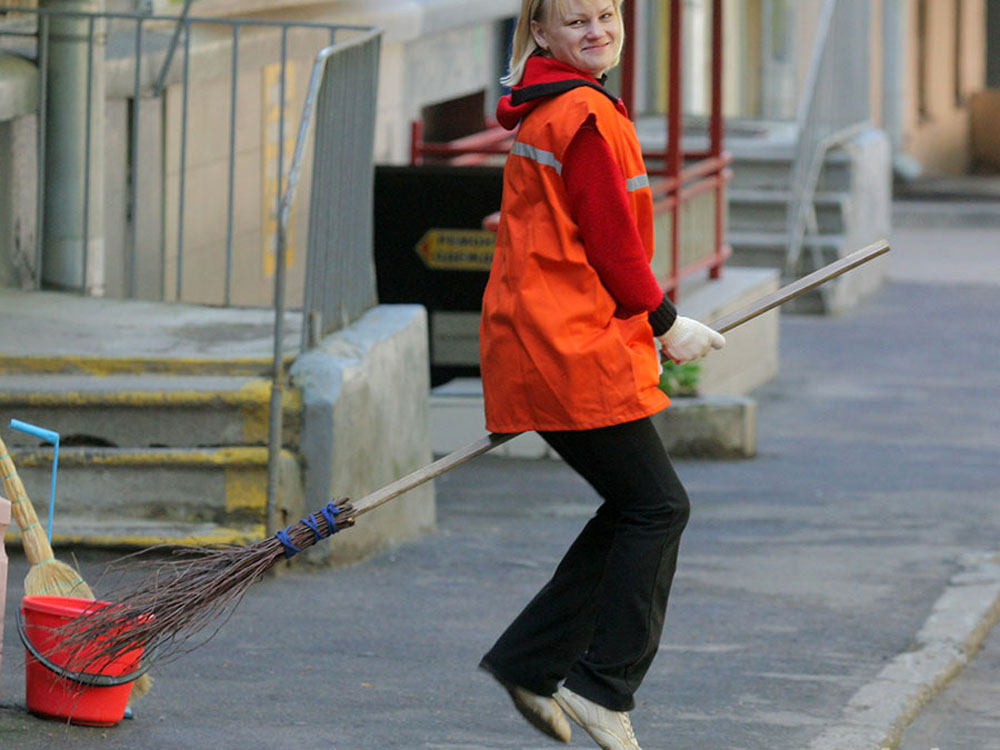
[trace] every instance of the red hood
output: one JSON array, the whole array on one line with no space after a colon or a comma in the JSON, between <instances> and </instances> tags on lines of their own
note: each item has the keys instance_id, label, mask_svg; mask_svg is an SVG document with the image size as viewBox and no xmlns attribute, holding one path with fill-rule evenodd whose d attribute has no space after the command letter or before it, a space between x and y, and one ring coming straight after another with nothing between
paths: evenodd
<instances>
[{"instance_id":1,"label":"red hood","mask_svg":"<svg viewBox=\"0 0 1000 750\"><path fill-rule=\"evenodd\" d=\"M530 95L529 88L545 84L551 84L566 81L580 80L588 85L601 85L601 81L566 64L549 57L533 56L527 62L521 82L512 88L511 93L500 98L497 108L496 119L505 129L514 130L524 117L549 98L553 94L540 94L515 105L511 99L515 91ZM620 99L616 99L616 105L623 114L627 116L626 109Z\"/></svg>"}]
</instances>

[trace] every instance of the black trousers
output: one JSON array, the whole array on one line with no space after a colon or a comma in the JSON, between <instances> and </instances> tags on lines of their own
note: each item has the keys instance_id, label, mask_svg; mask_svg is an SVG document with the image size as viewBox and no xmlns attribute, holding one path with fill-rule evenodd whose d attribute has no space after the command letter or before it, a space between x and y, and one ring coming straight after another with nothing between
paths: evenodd
<instances>
[{"instance_id":1,"label":"black trousers","mask_svg":"<svg viewBox=\"0 0 1000 750\"><path fill-rule=\"evenodd\" d=\"M594 430L540 433L547 443L598 492L604 501L566 553L548 584L535 596L484 657L482 666L502 679L542 695L552 695L563 679L569 689L607 708L622 711L634 708L634 696L657 652L676 563L680 538L689 516L689 499L649 418L641 420Z\"/></svg>"}]
</instances>

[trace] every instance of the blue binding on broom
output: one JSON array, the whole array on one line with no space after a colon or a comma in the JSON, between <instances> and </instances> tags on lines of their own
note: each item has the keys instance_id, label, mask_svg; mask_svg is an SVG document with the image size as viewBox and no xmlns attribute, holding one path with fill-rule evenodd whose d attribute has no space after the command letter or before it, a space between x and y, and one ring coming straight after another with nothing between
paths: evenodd
<instances>
[{"instance_id":1,"label":"blue binding on broom","mask_svg":"<svg viewBox=\"0 0 1000 750\"><path fill-rule=\"evenodd\" d=\"M328 524L326 533L321 532L314 513L299 521L312 530L314 535L313 544L339 531L336 522L336 517L342 510L332 501L319 511ZM286 558L290 558L303 550L294 544L290 534L295 525L290 525L283 530L278 531L274 535L283 546Z\"/></svg>"}]
</instances>

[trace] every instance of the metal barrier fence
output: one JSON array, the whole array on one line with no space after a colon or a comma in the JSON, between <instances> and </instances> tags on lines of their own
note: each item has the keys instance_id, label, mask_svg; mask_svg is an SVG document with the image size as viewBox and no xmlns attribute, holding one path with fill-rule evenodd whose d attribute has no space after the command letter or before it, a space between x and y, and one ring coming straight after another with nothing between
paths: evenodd
<instances>
[{"instance_id":1,"label":"metal barrier fence","mask_svg":"<svg viewBox=\"0 0 1000 750\"><path fill-rule=\"evenodd\" d=\"M315 138L304 144L299 166L306 184L297 201L286 206L289 300L293 306L314 305L323 333L356 318L374 303L371 250L371 170L379 33L367 27L244 19L180 17L44 8L0 8L9 11L0 25L0 44L38 61L39 77L37 219L34 283L116 296L225 305L274 305L279 215L286 190L296 127L316 55L323 50L322 89L313 119ZM66 170L67 150L77 169ZM310 194L323 197L315 206ZM307 253L299 248L308 237Z\"/></svg>"},{"instance_id":2,"label":"metal barrier fence","mask_svg":"<svg viewBox=\"0 0 1000 750\"><path fill-rule=\"evenodd\" d=\"M325 60L325 69L316 104L317 124L311 195L323 198L310 203L308 258L305 280L305 302L306 322L303 346L311 345L320 336L341 327L377 303L373 242L373 202L374 180L373 165L379 50L378 37L372 36L340 48L332 48Z\"/></svg>"},{"instance_id":3,"label":"metal barrier fence","mask_svg":"<svg viewBox=\"0 0 1000 750\"><path fill-rule=\"evenodd\" d=\"M267 529L278 529L277 502L279 491L283 420L282 403L287 380L283 360L284 353L285 273L288 250L289 218L313 122L317 125L312 195L330 197L330 205L315 199L311 204L310 235L306 274L306 298L302 336L302 349L315 345L321 335L349 322L376 303L372 215L374 177L372 159L380 32L374 29L345 46L329 46L318 53L313 67L286 188L279 207L275 289L275 324L271 395L269 413Z\"/></svg>"},{"instance_id":4,"label":"metal barrier fence","mask_svg":"<svg viewBox=\"0 0 1000 750\"><path fill-rule=\"evenodd\" d=\"M813 54L797 117L798 140L791 175L791 197L788 209L786 275L797 275L807 236L818 234L814 202L815 193L828 151L850 138L870 123L870 40L865 30L869 28L871 5L865 0L826 0L821 11ZM823 259L818 257L813 260L816 267L823 265ZM820 252L818 247L811 245L811 251Z\"/></svg>"}]
</instances>

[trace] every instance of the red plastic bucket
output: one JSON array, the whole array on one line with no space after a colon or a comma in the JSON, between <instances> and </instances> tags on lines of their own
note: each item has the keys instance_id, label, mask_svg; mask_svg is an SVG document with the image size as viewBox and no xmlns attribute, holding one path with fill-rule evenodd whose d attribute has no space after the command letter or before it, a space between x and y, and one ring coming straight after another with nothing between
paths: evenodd
<instances>
[{"instance_id":1,"label":"red plastic bucket","mask_svg":"<svg viewBox=\"0 0 1000 750\"><path fill-rule=\"evenodd\" d=\"M133 682L143 670L138 670L143 649L139 647L110 660L97 660L91 665L87 648L61 648L63 636L57 630L88 611L107 606L107 602L63 596L24 596L21 607L23 622L19 622L19 632L26 649L26 700L28 710L35 715L90 726L113 726L123 719ZM85 675L75 664L87 665Z\"/></svg>"}]
</instances>

